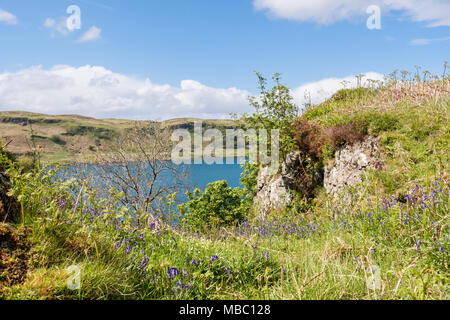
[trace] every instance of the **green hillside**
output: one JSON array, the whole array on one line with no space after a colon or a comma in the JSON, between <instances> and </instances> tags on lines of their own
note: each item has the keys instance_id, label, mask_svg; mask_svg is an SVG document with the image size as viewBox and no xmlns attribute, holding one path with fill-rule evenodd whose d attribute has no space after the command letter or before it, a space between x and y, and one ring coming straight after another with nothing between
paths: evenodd
<instances>
[{"instance_id":1,"label":"green hillside","mask_svg":"<svg viewBox=\"0 0 450 320\"><path fill-rule=\"evenodd\" d=\"M100 151L107 151L109 142L113 136L120 134L125 130L134 126L136 122L141 123L146 121L135 121L120 119L98 119L76 115L62 115L56 116L18 111L0 112L0 139L8 144L7 150L16 155L23 156L29 154L35 146L40 148L43 162L69 162L77 155L82 154L86 155ZM204 128L216 128L222 130L236 127L236 122L231 120L206 120L190 118L174 119L161 122L162 126L173 129L184 128L192 131L194 121L202 121Z\"/></svg>"}]
</instances>

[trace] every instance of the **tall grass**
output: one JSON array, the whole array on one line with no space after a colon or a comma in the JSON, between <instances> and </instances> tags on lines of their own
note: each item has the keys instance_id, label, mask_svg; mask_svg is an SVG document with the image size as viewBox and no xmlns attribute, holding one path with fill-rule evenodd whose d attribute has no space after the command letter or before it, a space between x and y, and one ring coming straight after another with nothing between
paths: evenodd
<instances>
[{"instance_id":1,"label":"tall grass","mask_svg":"<svg viewBox=\"0 0 450 320\"><path fill-rule=\"evenodd\" d=\"M193 233L177 228L147 223L145 219L138 216L125 218L123 210L118 209L114 201L97 202L91 191L79 200L76 181L62 182L53 177L54 172L39 172L25 177L11 170L13 180L25 199L26 224L31 230L32 255L30 272L25 282L3 290L3 298L64 299L448 299L449 201L448 181L442 179L412 189L401 199L393 197L375 202L369 201L353 206L332 207L311 218L287 213L283 216L249 222L236 226ZM72 291L67 288L68 268L71 264L81 267L81 289ZM379 270L379 287L368 285L375 270ZM27 188L20 182L23 178L28 182Z\"/></svg>"}]
</instances>

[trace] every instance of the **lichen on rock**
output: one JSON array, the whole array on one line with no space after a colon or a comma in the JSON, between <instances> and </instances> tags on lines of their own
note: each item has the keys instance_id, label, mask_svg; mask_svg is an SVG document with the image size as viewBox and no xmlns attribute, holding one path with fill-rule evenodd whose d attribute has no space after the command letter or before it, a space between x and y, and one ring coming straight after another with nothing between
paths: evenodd
<instances>
[{"instance_id":1,"label":"lichen on rock","mask_svg":"<svg viewBox=\"0 0 450 320\"><path fill-rule=\"evenodd\" d=\"M362 182L363 172L369 168L378 169L382 167L380 148L375 137L370 136L363 140L344 146L335 153L334 161L326 165L324 171L324 184L327 194L336 196L348 186L354 186Z\"/></svg>"},{"instance_id":2,"label":"lichen on rock","mask_svg":"<svg viewBox=\"0 0 450 320\"><path fill-rule=\"evenodd\" d=\"M281 209L292 201L292 197L291 193L284 180L281 174L277 174L273 175L267 167L262 167L259 171L257 181L257 194L255 198L255 202L258 206L260 216L264 217L266 215L272 210Z\"/></svg>"}]
</instances>

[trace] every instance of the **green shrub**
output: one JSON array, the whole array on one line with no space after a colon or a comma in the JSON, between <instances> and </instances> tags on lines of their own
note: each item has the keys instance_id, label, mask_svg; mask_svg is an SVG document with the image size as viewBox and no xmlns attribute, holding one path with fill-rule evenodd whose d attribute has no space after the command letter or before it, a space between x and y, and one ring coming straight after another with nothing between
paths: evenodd
<instances>
[{"instance_id":1,"label":"green shrub","mask_svg":"<svg viewBox=\"0 0 450 320\"><path fill-rule=\"evenodd\" d=\"M193 194L188 191L187 195L189 199L187 203L179 205L178 208L182 217L182 221L189 226L193 227L229 225L243 221L245 217L245 214L242 205L242 198L243 194L242 189L229 187L226 180L209 183L203 194L199 188L194 190Z\"/></svg>"}]
</instances>

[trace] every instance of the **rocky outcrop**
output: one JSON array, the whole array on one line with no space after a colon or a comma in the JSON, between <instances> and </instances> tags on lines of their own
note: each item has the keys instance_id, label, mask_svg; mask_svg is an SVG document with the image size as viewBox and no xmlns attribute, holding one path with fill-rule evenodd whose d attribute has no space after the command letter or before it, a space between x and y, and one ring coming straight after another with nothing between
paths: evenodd
<instances>
[{"instance_id":1,"label":"rocky outcrop","mask_svg":"<svg viewBox=\"0 0 450 320\"><path fill-rule=\"evenodd\" d=\"M324 186L328 194L336 196L346 187L355 185L362 182L362 176L364 171L369 168L380 169L382 166L380 151L376 138L372 137L368 137L362 141L347 145L342 148L335 153L335 158L333 163L325 165L324 176Z\"/></svg>"},{"instance_id":2,"label":"rocky outcrop","mask_svg":"<svg viewBox=\"0 0 450 320\"><path fill-rule=\"evenodd\" d=\"M348 186L354 186L362 181L362 176L364 171L369 168L381 169L382 165L380 151L376 138L372 137L368 137L363 140L343 147L335 153L335 160L325 166L323 177L317 170L308 171L312 178L308 180L317 186L323 184L328 194L336 196ZM255 202L262 217L273 210L281 209L290 203L293 199L292 190L301 191L307 186L298 185L304 180L300 175L303 171L298 169L306 166L305 161L299 151L289 153L282 165L281 172L275 175L271 175L267 167L260 168L257 181L257 194L255 198Z\"/></svg>"},{"instance_id":3,"label":"rocky outcrop","mask_svg":"<svg viewBox=\"0 0 450 320\"><path fill-rule=\"evenodd\" d=\"M273 210L281 209L292 201L292 197L291 192L284 180L281 174L272 175L267 167L262 167L259 171L257 181L257 194L255 198L255 204L256 204L261 216L264 216Z\"/></svg>"}]
</instances>

